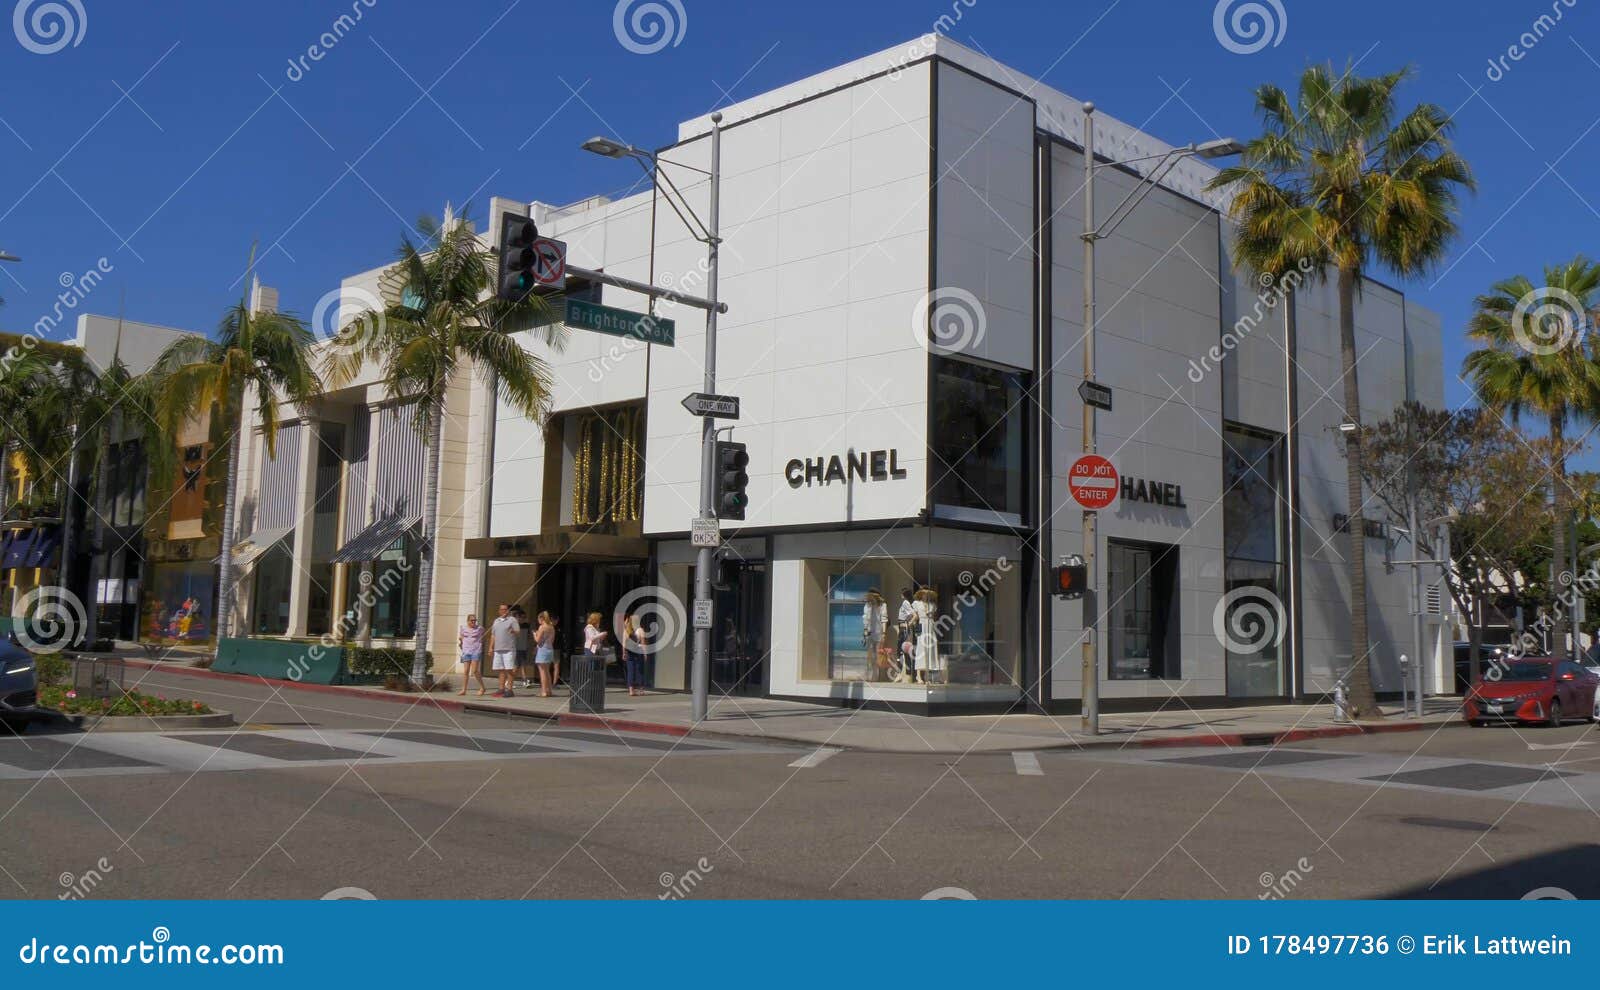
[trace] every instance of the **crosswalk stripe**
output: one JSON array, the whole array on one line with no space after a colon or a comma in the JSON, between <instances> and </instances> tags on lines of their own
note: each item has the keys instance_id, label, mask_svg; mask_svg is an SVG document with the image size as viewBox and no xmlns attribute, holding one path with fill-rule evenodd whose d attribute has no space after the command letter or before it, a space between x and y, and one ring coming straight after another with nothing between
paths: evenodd
<instances>
[{"instance_id":1,"label":"crosswalk stripe","mask_svg":"<svg viewBox=\"0 0 1600 990\"><path fill-rule=\"evenodd\" d=\"M1012 754L1017 775L1042 776L1044 773L1036 755L1031 752L1023 752L1019 751Z\"/></svg>"},{"instance_id":2,"label":"crosswalk stripe","mask_svg":"<svg viewBox=\"0 0 1600 990\"><path fill-rule=\"evenodd\" d=\"M840 748L828 747L823 746L788 764L792 768L811 768L816 766L842 751Z\"/></svg>"}]
</instances>

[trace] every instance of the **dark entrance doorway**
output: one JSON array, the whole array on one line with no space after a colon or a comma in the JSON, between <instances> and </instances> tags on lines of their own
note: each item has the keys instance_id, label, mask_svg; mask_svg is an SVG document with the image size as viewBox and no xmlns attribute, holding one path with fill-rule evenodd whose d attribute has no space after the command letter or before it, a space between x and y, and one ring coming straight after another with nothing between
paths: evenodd
<instances>
[{"instance_id":1,"label":"dark entrance doorway","mask_svg":"<svg viewBox=\"0 0 1600 990\"><path fill-rule=\"evenodd\" d=\"M583 631L590 613L602 613L604 626L611 635L611 646L615 648L616 631L611 628L615 606L629 593L650 584L647 560L608 563L563 562L542 566L535 586L523 603L531 621L542 610L550 611L557 622L555 646L565 671L565 658L583 649ZM608 666L608 680L623 681L624 670L618 654L618 662ZM653 683L653 669L647 672L648 682Z\"/></svg>"},{"instance_id":2,"label":"dark entrance doorway","mask_svg":"<svg viewBox=\"0 0 1600 990\"><path fill-rule=\"evenodd\" d=\"M767 693L768 621L768 570L766 561L731 560L723 563L713 587L714 613L716 624L712 637L711 690L713 698L719 695L763 696Z\"/></svg>"}]
</instances>

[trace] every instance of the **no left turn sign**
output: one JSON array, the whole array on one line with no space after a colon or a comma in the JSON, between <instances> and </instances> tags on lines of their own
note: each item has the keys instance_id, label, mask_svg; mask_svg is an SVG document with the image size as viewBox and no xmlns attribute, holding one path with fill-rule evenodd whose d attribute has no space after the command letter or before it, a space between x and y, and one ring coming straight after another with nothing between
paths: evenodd
<instances>
[{"instance_id":1,"label":"no left turn sign","mask_svg":"<svg viewBox=\"0 0 1600 990\"><path fill-rule=\"evenodd\" d=\"M1118 496L1120 487L1119 475L1114 466L1106 457L1090 454L1079 457L1069 469L1069 489L1073 498L1086 510L1095 511L1107 508L1113 504Z\"/></svg>"}]
</instances>

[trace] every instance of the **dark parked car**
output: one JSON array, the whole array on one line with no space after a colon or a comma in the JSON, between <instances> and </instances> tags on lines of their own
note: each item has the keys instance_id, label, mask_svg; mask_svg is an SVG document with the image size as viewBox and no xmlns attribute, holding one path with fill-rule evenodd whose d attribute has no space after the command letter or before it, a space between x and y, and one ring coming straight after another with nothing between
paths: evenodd
<instances>
[{"instance_id":1,"label":"dark parked car","mask_svg":"<svg viewBox=\"0 0 1600 990\"><path fill-rule=\"evenodd\" d=\"M22 732L28 723L42 715L37 706L37 679L34 659L29 652L10 641L0 640L0 738Z\"/></svg>"},{"instance_id":2,"label":"dark parked car","mask_svg":"<svg viewBox=\"0 0 1600 990\"><path fill-rule=\"evenodd\" d=\"M1471 684L1470 643L1466 641L1454 642L1455 693L1465 696ZM1480 673L1488 669L1489 662L1494 658L1506 655L1509 650L1509 646L1481 644L1480 649Z\"/></svg>"},{"instance_id":3,"label":"dark parked car","mask_svg":"<svg viewBox=\"0 0 1600 990\"><path fill-rule=\"evenodd\" d=\"M1542 723L1554 727L1573 719L1589 720L1595 709L1600 678L1578 663L1546 657L1518 657L1499 662L1495 670L1475 683L1463 706L1463 716L1470 725L1479 726L1495 721Z\"/></svg>"}]
</instances>

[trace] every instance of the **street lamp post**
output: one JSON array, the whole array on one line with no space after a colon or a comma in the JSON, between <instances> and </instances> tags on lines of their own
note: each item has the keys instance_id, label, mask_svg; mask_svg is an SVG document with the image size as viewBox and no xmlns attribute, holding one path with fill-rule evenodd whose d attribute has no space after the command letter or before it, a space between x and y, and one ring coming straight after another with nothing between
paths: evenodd
<instances>
[{"instance_id":1,"label":"street lamp post","mask_svg":"<svg viewBox=\"0 0 1600 990\"><path fill-rule=\"evenodd\" d=\"M658 168L663 162L654 154L603 137L584 142L584 149L609 158L631 157L652 167L668 188L662 195L689 228L696 239L707 245L706 333L703 364L703 391L708 395L716 393L716 370L717 318L722 307L718 295L718 267L720 242L721 112L711 114L708 220L703 224L667 174ZM705 720L708 709L711 633L710 626L694 629L691 672L692 720L697 723ZM703 416L699 513L701 519L716 519L715 453L717 428L714 416ZM697 554L694 594L696 601L710 600L712 591L712 571L715 565L715 548L701 547ZM649 295L673 298L680 295L669 291L651 291ZM671 193L675 192L682 205L673 201Z\"/></svg>"},{"instance_id":2,"label":"street lamp post","mask_svg":"<svg viewBox=\"0 0 1600 990\"><path fill-rule=\"evenodd\" d=\"M1092 382L1095 372L1096 303L1095 288L1095 251L1097 242L1114 231L1184 157L1211 159L1240 153L1244 146L1232 139L1221 139L1175 148L1162 154L1116 162L1096 163L1092 101L1082 104L1083 123L1084 194L1083 253L1083 378ZM1097 579L1097 512L1086 509L1082 515L1083 553L1088 578L1083 596L1082 683L1081 729L1090 734L1099 734L1099 703L1097 645L1099 602ZM1103 222L1097 224L1094 196L1095 169L1158 159ZM1097 412L1087 401L1083 403L1082 450L1085 455L1096 454Z\"/></svg>"}]
</instances>

